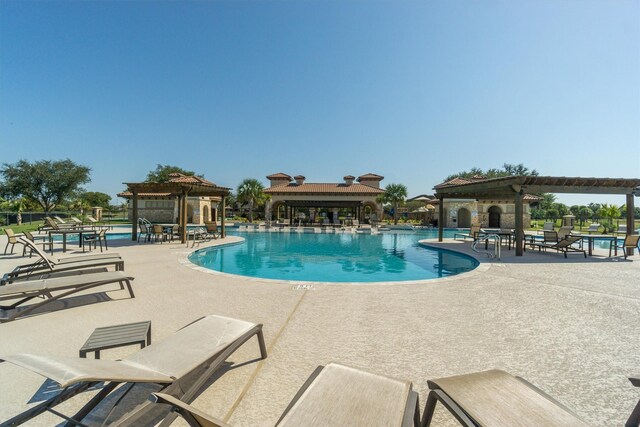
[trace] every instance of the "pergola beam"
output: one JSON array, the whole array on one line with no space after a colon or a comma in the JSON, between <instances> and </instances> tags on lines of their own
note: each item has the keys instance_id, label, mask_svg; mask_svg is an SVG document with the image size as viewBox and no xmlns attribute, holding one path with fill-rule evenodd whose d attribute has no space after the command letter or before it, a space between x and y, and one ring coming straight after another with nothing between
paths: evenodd
<instances>
[{"instance_id":1,"label":"pergola beam","mask_svg":"<svg viewBox=\"0 0 640 427\"><path fill-rule=\"evenodd\" d=\"M524 193L561 193L584 194L615 194L626 195L627 213L627 234L634 234L633 210L634 206L634 195L640 193L640 179L608 178L555 177L527 176L512 176L471 182L460 184L445 184L435 187L435 195L440 201L439 229L438 238L442 242L442 231L444 219L444 198L453 199L459 198L480 200L493 199L506 199L515 201L516 255L523 256L523 249L524 223L523 219L524 211L522 203Z\"/></svg>"}]
</instances>

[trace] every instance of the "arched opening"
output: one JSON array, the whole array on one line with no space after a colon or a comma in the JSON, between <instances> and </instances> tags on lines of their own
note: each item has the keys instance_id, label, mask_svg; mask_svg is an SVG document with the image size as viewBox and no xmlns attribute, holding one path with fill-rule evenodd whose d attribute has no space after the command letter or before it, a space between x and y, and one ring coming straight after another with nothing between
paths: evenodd
<instances>
[{"instance_id":1,"label":"arched opening","mask_svg":"<svg viewBox=\"0 0 640 427\"><path fill-rule=\"evenodd\" d=\"M489 219L488 223L489 221L488 227L495 228L500 228L500 226L501 208L497 206L492 206L488 209Z\"/></svg>"},{"instance_id":2,"label":"arched opening","mask_svg":"<svg viewBox=\"0 0 640 427\"><path fill-rule=\"evenodd\" d=\"M275 218L273 219L278 220L279 220L285 217L286 209L284 203L280 202L275 202L272 206L272 214Z\"/></svg>"},{"instance_id":3,"label":"arched opening","mask_svg":"<svg viewBox=\"0 0 640 427\"><path fill-rule=\"evenodd\" d=\"M203 211L203 218L205 222L209 222L210 220L209 210L209 206L205 205L204 204Z\"/></svg>"},{"instance_id":4,"label":"arched opening","mask_svg":"<svg viewBox=\"0 0 640 427\"><path fill-rule=\"evenodd\" d=\"M471 215L470 211L466 208L460 208L457 213L457 226L460 228L469 228L471 225Z\"/></svg>"}]
</instances>

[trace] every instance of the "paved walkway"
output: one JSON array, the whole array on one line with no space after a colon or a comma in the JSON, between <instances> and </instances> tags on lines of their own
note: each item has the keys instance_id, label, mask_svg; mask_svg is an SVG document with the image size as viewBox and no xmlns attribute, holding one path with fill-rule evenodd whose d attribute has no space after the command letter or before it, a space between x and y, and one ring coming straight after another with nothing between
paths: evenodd
<instances>
[{"instance_id":1,"label":"paved walkway","mask_svg":"<svg viewBox=\"0 0 640 427\"><path fill-rule=\"evenodd\" d=\"M125 271L134 276L135 299L130 299L124 290L93 292L60 302L48 312L0 325L0 355L21 352L77 357L78 349L96 327L125 322L152 320L154 342L158 342L182 326L203 315L215 313L263 323L269 356L263 363L254 361L259 355L257 344L251 341L232 357L233 366L193 402L196 407L239 426L273 425L298 388L317 365L334 361L414 381L423 406L427 393L427 379L499 367L527 379L597 426L623 425L640 395L625 377L639 372L640 298L640 256L636 254L631 261L597 255L586 260L576 254L566 261L561 255L527 252L524 257L513 257L513 251L504 250L502 260L480 258L481 266L475 271L452 278L426 281L418 284L369 285L315 284L310 290L292 283L255 280L202 272L185 262L189 249L179 244L139 244L123 242L110 244L110 251L121 253L126 262ZM0 420L4 420L34 404L44 395L43 378L4 362L0 366L1 401ZM16 256L0 257L0 272L6 272L26 259ZM117 359L135 351L135 347L103 351L102 359ZM456 425L440 406L434 425ZM450 241L439 245L469 252L469 244ZM46 414L31 425L51 425L60 420ZM60 409L71 414L77 404L71 402ZM75 398L84 403L89 394Z\"/></svg>"}]
</instances>

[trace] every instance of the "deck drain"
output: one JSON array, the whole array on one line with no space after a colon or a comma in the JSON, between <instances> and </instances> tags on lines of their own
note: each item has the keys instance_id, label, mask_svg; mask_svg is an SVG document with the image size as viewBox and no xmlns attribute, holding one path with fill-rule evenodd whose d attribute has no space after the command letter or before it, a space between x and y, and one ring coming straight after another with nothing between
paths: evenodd
<instances>
[{"instance_id":1,"label":"deck drain","mask_svg":"<svg viewBox=\"0 0 640 427\"><path fill-rule=\"evenodd\" d=\"M292 287L292 290L310 290L314 289L314 285L312 284L299 284Z\"/></svg>"}]
</instances>

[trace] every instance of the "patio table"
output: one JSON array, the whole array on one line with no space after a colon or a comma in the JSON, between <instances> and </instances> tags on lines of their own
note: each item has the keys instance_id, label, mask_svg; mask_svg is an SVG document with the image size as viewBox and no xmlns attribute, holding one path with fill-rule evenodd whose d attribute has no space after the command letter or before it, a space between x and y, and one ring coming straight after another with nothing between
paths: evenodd
<instances>
[{"instance_id":1,"label":"patio table","mask_svg":"<svg viewBox=\"0 0 640 427\"><path fill-rule=\"evenodd\" d=\"M63 252L67 252L66 251L67 234L78 234L79 238L78 239L78 246L82 248L82 243L83 239L82 238L83 234L94 234L95 230L86 229L80 228L75 229L70 229L50 230L48 231L49 237L49 241L51 253L53 253L53 234L61 234L63 239Z\"/></svg>"},{"instance_id":2,"label":"patio table","mask_svg":"<svg viewBox=\"0 0 640 427\"><path fill-rule=\"evenodd\" d=\"M595 245L595 240L612 240L614 244L614 253L617 257L617 246L615 246L616 242L617 244L618 237L615 235L588 234L577 234L571 233L571 237L572 236L580 237L584 242L586 239L588 246L588 255L591 256L593 255L593 249Z\"/></svg>"},{"instance_id":3,"label":"patio table","mask_svg":"<svg viewBox=\"0 0 640 427\"><path fill-rule=\"evenodd\" d=\"M86 358L87 352L94 352L96 359L99 359L101 350L136 344L140 344L141 348L151 344L151 321L141 321L143 322L130 323L97 328L93 332L79 351L79 357Z\"/></svg>"}]
</instances>

